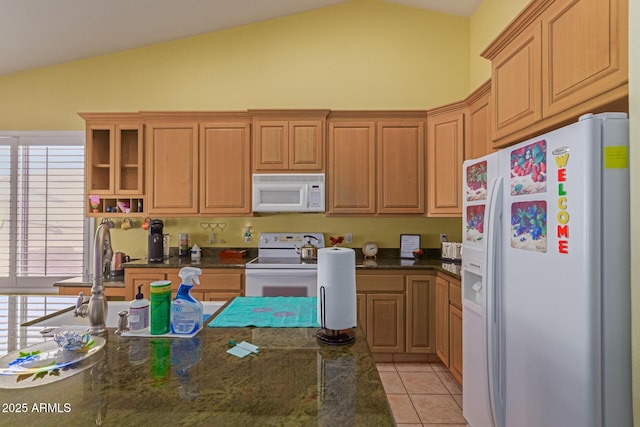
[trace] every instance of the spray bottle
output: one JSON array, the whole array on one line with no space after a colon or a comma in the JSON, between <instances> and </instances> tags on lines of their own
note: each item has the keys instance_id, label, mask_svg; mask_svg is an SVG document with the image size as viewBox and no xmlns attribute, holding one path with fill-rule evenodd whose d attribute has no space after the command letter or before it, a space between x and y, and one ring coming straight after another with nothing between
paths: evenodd
<instances>
[{"instance_id":1,"label":"spray bottle","mask_svg":"<svg viewBox=\"0 0 640 427\"><path fill-rule=\"evenodd\" d=\"M171 322L171 332L175 334L190 334L198 331L203 321L203 307L202 303L193 297L190 292L194 284L199 284L199 276L202 272L201 268L191 267L185 267L180 270L179 275L182 281L175 298L171 305L170 324Z\"/></svg>"}]
</instances>

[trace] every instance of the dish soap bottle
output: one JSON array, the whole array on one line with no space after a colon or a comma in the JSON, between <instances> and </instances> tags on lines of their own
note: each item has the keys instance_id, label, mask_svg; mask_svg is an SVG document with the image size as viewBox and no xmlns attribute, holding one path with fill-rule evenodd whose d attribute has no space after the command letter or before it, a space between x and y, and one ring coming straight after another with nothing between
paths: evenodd
<instances>
[{"instance_id":1,"label":"dish soap bottle","mask_svg":"<svg viewBox=\"0 0 640 427\"><path fill-rule=\"evenodd\" d=\"M171 332L175 334L190 334L198 331L203 321L203 307L202 303L193 297L190 292L194 284L199 284L199 276L202 272L201 268L191 267L185 267L180 270L179 275L182 281L175 298L171 305Z\"/></svg>"},{"instance_id":2,"label":"dish soap bottle","mask_svg":"<svg viewBox=\"0 0 640 427\"><path fill-rule=\"evenodd\" d=\"M139 285L135 299L131 301L129 308L129 313L130 333L143 333L149 326L149 317L150 305L149 300L145 299L143 294L141 291L142 285Z\"/></svg>"}]
</instances>

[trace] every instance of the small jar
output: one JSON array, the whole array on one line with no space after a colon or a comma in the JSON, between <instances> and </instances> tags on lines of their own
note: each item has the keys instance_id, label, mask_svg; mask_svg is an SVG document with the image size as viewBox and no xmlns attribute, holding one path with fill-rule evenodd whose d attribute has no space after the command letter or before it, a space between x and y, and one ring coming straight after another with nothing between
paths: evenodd
<instances>
[{"instance_id":1,"label":"small jar","mask_svg":"<svg viewBox=\"0 0 640 427\"><path fill-rule=\"evenodd\" d=\"M163 256L165 260L169 259L170 255L170 234L163 234Z\"/></svg>"},{"instance_id":2,"label":"small jar","mask_svg":"<svg viewBox=\"0 0 640 427\"><path fill-rule=\"evenodd\" d=\"M182 257L184 256L188 256L189 254L188 234L186 233L179 233L178 239L179 247L179 251L178 255Z\"/></svg>"}]
</instances>

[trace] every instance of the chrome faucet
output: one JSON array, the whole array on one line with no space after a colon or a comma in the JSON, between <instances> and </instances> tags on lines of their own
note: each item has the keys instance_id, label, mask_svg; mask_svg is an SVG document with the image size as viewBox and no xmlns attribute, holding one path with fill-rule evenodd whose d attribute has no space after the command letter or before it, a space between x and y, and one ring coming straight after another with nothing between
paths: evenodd
<instances>
[{"instance_id":1,"label":"chrome faucet","mask_svg":"<svg viewBox=\"0 0 640 427\"><path fill-rule=\"evenodd\" d=\"M100 224L96 230L93 249L94 253L93 266L94 270L93 275L93 282L91 290L91 296L88 304L77 304L74 312L74 316L86 317L88 315L91 326L91 334L103 334L106 330L106 323L108 306L106 297L104 293L103 276L105 271L110 264L113 253L110 241L110 234L108 224ZM78 302L81 302L79 297Z\"/></svg>"}]
</instances>

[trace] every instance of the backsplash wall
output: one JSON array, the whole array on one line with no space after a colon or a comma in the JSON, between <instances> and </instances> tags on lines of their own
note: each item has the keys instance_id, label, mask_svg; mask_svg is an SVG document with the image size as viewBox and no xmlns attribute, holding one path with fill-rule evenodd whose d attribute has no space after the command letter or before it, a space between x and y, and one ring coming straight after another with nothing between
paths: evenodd
<instances>
[{"instance_id":1,"label":"backsplash wall","mask_svg":"<svg viewBox=\"0 0 640 427\"><path fill-rule=\"evenodd\" d=\"M400 234L420 234L422 248L440 248L439 233L446 233L450 241L461 241L461 219L451 218L378 218L328 217L323 214L279 213L248 217L210 218L161 218L164 222L164 232L171 235L170 247L178 247L178 233L188 232L190 246L196 243L201 247L256 247L260 232L323 232L328 246L329 237L350 233L354 236L351 244L344 243L340 246L360 248L365 241L375 241L379 247L394 248L399 247ZM136 223L133 229L121 230L122 218L114 218L115 228L111 230L113 250L124 252L134 258L144 258L147 254L147 245L148 231L141 228L142 218L131 218ZM245 226L251 226L253 237L251 242L247 243L244 239ZM211 228L214 228L216 244L209 244Z\"/></svg>"}]
</instances>

